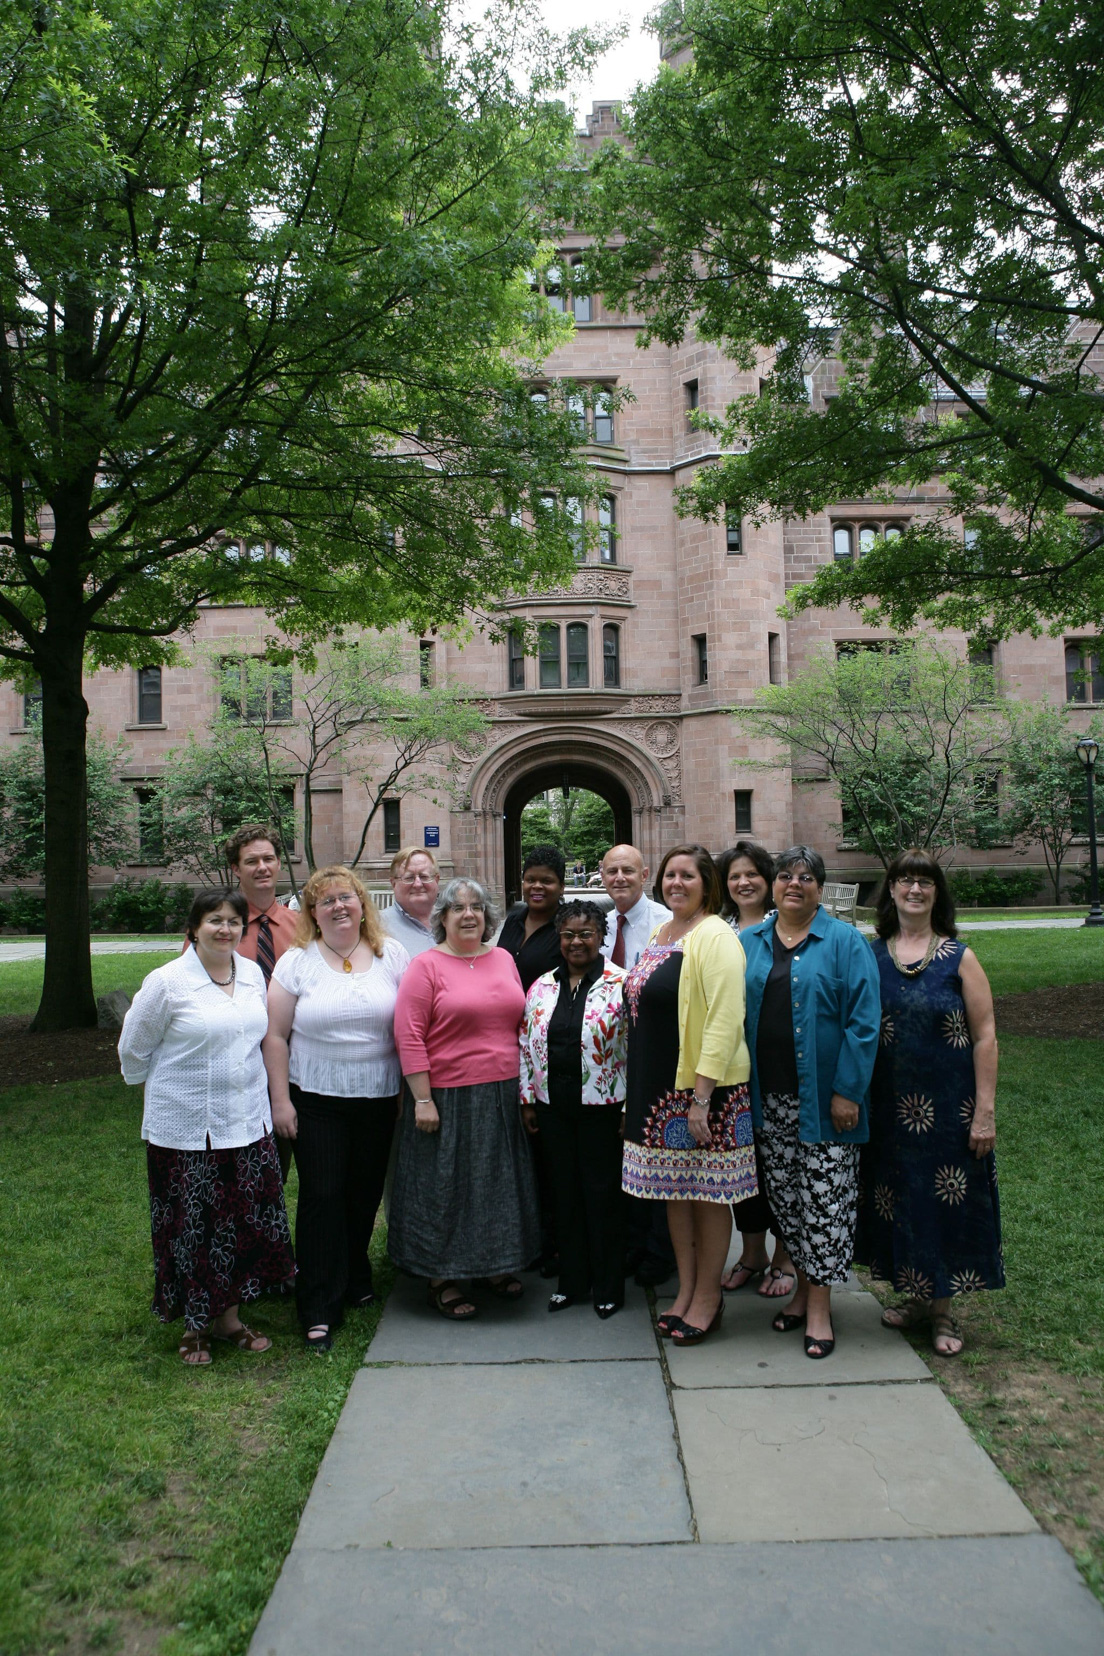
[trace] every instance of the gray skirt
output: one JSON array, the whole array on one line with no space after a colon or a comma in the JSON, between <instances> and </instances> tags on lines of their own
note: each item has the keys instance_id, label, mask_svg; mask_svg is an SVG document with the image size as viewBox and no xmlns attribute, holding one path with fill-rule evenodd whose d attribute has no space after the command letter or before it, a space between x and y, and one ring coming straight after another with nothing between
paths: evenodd
<instances>
[{"instance_id":1,"label":"gray skirt","mask_svg":"<svg viewBox=\"0 0 1104 1656\"><path fill-rule=\"evenodd\" d=\"M412 1095L405 1089L388 1229L388 1251L395 1264L412 1275L440 1278L485 1276L524 1269L540 1251L540 1228L532 1155L519 1110L518 1079L432 1090L440 1117L440 1129L431 1135L415 1129Z\"/></svg>"}]
</instances>

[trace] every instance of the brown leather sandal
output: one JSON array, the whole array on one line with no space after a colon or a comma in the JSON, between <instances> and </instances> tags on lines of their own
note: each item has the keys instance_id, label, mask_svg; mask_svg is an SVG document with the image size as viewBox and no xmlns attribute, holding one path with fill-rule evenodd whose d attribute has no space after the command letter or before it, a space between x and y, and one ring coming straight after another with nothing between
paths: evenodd
<instances>
[{"instance_id":1,"label":"brown leather sandal","mask_svg":"<svg viewBox=\"0 0 1104 1656\"><path fill-rule=\"evenodd\" d=\"M427 1304L448 1320L469 1320L477 1316L477 1308L463 1293L455 1281L447 1279L435 1286L429 1285L427 1291Z\"/></svg>"},{"instance_id":2,"label":"brown leather sandal","mask_svg":"<svg viewBox=\"0 0 1104 1656\"><path fill-rule=\"evenodd\" d=\"M238 1328L226 1333L220 1333L212 1328L209 1331L212 1338L232 1346L237 1350L255 1354L259 1354L270 1349L272 1342L267 1336L255 1334L243 1322Z\"/></svg>"},{"instance_id":3,"label":"brown leather sandal","mask_svg":"<svg viewBox=\"0 0 1104 1656\"><path fill-rule=\"evenodd\" d=\"M208 1366L212 1361L209 1330L202 1331L185 1331L178 1346L178 1353L186 1367L197 1367Z\"/></svg>"}]
</instances>

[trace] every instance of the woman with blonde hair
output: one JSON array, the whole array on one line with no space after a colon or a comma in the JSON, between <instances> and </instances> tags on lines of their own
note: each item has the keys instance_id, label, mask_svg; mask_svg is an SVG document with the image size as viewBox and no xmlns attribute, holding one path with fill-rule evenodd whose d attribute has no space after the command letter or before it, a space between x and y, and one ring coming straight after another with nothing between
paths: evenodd
<instances>
[{"instance_id":1,"label":"woman with blonde hair","mask_svg":"<svg viewBox=\"0 0 1104 1656\"><path fill-rule=\"evenodd\" d=\"M295 1140L299 1185L296 1231L298 1312L310 1350L328 1351L346 1303L363 1308L374 1300L369 1244L382 1193L395 1121L401 1071L393 1037L397 988L410 959L404 947L384 933L375 908L356 873L338 864L315 871L303 888L295 944L276 963L268 993L269 1026L263 1046L275 1133Z\"/></svg>"}]
</instances>

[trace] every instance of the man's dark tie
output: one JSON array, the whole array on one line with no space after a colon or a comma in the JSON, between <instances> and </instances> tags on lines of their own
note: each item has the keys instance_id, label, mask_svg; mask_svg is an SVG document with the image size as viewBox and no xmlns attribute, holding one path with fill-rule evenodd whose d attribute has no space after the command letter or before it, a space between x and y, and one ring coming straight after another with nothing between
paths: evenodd
<instances>
[{"instance_id":1,"label":"man's dark tie","mask_svg":"<svg viewBox=\"0 0 1104 1656\"><path fill-rule=\"evenodd\" d=\"M267 986L276 964L276 959L270 922L266 914L258 917L257 962L261 969Z\"/></svg>"},{"instance_id":2,"label":"man's dark tie","mask_svg":"<svg viewBox=\"0 0 1104 1656\"><path fill-rule=\"evenodd\" d=\"M625 936L625 929L628 921L624 914L619 914L617 918L617 934L610 958L612 964L623 968L626 963Z\"/></svg>"}]
</instances>

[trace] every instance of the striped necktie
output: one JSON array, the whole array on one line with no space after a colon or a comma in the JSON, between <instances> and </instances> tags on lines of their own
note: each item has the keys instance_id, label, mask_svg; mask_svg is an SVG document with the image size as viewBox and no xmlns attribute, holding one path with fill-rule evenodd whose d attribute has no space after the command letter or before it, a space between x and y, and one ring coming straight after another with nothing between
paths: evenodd
<instances>
[{"instance_id":1,"label":"striped necktie","mask_svg":"<svg viewBox=\"0 0 1104 1656\"><path fill-rule=\"evenodd\" d=\"M270 922L266 913L258 917L257 962L261 969L266 986L275 968L276 959Z\"/></svg>"}]
</instances>

